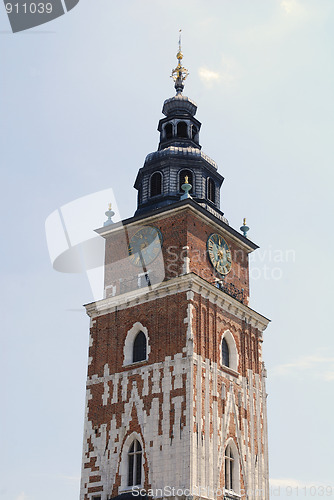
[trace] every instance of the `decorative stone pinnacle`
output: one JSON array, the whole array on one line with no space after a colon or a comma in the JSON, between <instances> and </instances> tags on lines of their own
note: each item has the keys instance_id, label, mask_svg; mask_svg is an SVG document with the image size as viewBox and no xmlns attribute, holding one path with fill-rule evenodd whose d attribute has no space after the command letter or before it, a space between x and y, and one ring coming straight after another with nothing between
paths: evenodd
<instances>
[{"instance_id":1,"label":"decorative stone pinnacle","mask_svg":"<svg viewBox=\"0 0 334 500\"><path fill-rule=\"evenodd\" d=\"M246 225L246 218L243 219L243 224L240 228L240 230L243 234L243 236L247 238L247 232L248 232L250 228Z\"/></svg>"},{"instance_id":2,"label":"decorative stone pinnacle","mask_svg":"<svg viewBox=\"0 0 334 500\"><path fill-rule=\"evenodd\" d=\"M104 226L107 226L114 223L112 220L112 218L115 214L111 207L112 207L111 203L108 204L108 209L105 213L105 214L107 217L108 218L107 221L104 222Z\"/></svg>"},{"instance_id":3,"label":"decorative stone pinnacle","mask_svg":"<svg viewBox=\"0 0 334 500\"><path fill-rule=\"evenodd\" d=\"M190 189L191 191L192 185L188 183L188 176L185 176L185 182L181 187L181 188L184 192L180 199L183 200L190 198L192 198L189 193Z\"/></svg>"},{"instance_id":4,"label":"decorative stone pinnacle","mask_svg":"<svg viewBox=\"0 0 334 500\"><path fill-rule=\"evenodd\" d=\"M173 79L175 83L175 87L177 95L181 94L183 90L184 87L183 83L189 74L188 70L184 67L182 65L183 54L181 48L181 34L182 30L180 28L179 33L179 48L178 52L176 56L178 61L177 67L176 68L172 70L172 74L171 76Z\"/></svg>"}]
</instances>

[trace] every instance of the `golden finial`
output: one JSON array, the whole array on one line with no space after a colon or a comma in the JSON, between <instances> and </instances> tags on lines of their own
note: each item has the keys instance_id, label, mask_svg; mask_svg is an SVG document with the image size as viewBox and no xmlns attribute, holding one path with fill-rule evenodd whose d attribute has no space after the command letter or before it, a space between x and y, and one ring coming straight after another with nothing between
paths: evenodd
<instances>
[{"instance_id":1,"label":"golden finial","mask_svg":"<svg viewBox=\"0 0 334 500\"><path fill-rule=\"evenodd\" d=\"M171 76L173 79L175 83L175 87L177 91L177 95L181 93L183 89L183 83L189 74L188 70L184 67L182 66L181 62L183 58L183 56L181 48L181 34L182 30L180 28L179 33L179 48L178 52L176 56L178 61L178 64L176 68L172 70L172 74Z\"/></svg>"},{"instance_id":2,"label":"golden finial","mask_svg":"<svg viewBox=\"0 0 334 500\"><path fill-rule=\"evenodd\" d=\"M246 218L243 218L243 224L245 227L246 223Z\"/></svg>"},{"instance_id":3,"label":"golden finial","mask_svg":"<svg viewBox=\"0 0 334 500\"><path fill-rule=\"evenodd\" d=\"M185 176L185 184L188 184L188 176Z\"/></svg>"},{"instance_id":4,"label":"golden finial","mask_svg":"<svg viewBox=\"0 0 334 500\"><path fill-rule=\"evenodd\" d=\"M108 210L110 211L111 210L111 206L112 206L110 202L108 205Z\"/></svg>"}]
</instances>

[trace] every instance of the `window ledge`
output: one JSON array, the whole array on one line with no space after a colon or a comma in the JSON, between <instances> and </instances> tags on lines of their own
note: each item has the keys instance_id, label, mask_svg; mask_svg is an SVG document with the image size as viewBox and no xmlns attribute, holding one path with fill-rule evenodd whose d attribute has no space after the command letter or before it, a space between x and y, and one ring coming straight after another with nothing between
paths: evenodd
<instances>
[{"instance_id":1,"label":"window ledge","mask_svg":"<svg viewBox=\"0 0 334 500\"><path fill-rule=\"evenodd\" d=\"M123 365L123 367L128 368L135 368L142 365L146 364L148 362L148 358L144 359L146 360L136 361L138 362L133 362L126 364Z\"/></svg>"},{"instance_id":2,"label":"window ledge","mask_svg":"<svg viewBox=\"0 0 334 500\"><path fill-rule=\"evenodd\" d=\"M221 370L228 373L229 374L235 377L239 378L240 373L231 368L224 365L221 365Z\"/></svg>"},{"instance_id":3,"label":"window ledge","mask_svg":"<svg viewBox=\"0 0 334 500\"><path fill-rule=\"evenodd\" d=\"M136 485L130 486L119 487L119 493L129 493L135 491L139 489L139 490L143 488L144 487L141 483L140 485Z\"/></svg>"},{"instance_id":4,"label":"window ledge","mask_svg":"<svg viewBox=\"0 0 334 500\"><path fill-rule=\"evenodd\" d=\"M224 493L224 500L239 500L241 499L241 495L237 493L232 490L225 490Z\"/></svg>"}]
</instances>

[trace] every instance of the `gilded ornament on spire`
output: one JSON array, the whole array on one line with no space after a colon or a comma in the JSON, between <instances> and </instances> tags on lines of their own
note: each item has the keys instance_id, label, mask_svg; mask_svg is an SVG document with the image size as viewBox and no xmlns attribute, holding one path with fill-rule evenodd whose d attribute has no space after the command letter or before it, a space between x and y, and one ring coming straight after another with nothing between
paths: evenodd
<instances>
[{"instance_id":1,"label":"gilded ornament on spire","mask_svg":"<svg viewBox=\"0 0 334 500\"><path fill-rule=\"evenodd\" d=\"M183 83L189 74L188 70L184 67L182 65L183 54L181 48L181 32L182 30L180 28L179 33L179 48L178 52L176 56L178 61L178 64L176 68L172 70L172 74L171 76L173 79L175 83L175 88L178 95L182 92L184 87Z\"/></svg>"}]
</instances>

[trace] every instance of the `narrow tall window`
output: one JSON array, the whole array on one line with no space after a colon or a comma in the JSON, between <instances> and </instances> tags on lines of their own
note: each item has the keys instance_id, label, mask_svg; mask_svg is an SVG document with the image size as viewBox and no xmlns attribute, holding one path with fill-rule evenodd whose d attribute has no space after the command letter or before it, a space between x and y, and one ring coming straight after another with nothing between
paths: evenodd
<instances>
[{"instance_id":1,"label":"narrow tall window","mask_svg":"<svg viewBox=\"0 0 334 500\"><path fill-rule=\"evenodd\" d=\"M146 344L146 338L145 334L141 331L140 331L135 338L133 345L133 362L137 362L141 361L146 360L147 345Z\"/></svg>"},{"instance_id":2,"label":"narrow tall window","mask_svg":"<svg viewBox=\"0 0 334 500\"><path fill-rule=\"evenodd\" d=\"M186 138L188 137L187 128L187 124L184 122L179 122L177 126L177 136L179 137Z\"/></svg>"},{"instance_id":3,"label":"narrow tall window","mask_svg":"<svg viewBox=\"0 0 334 500\"><path fill-rule=\"evenodd\" d=\"M140 444L138 440L134 440L132 444L129 449L128 456L128 486L133 486L142 484L141 483L142 469L142 449Z\"/></svg>"},{"instance_id":4,"label":"narrow tall window","mask_svg":"<svg viewBox=\"0 0 334 500\"><path fill-rule=\"evenodd\" d=\"M230 446L227 446L225 450L225 488L229 490L233 490L236 485L236 479L234 476L234 457Z\"/></svg>"},{"instance_id":5,"label":"narrow tall window","mask_svg":"<svg viewBox=\"0 0 334 500\"><path fill-rule=\"evenodd\" d=\"M193 124L192 129L192 139L195 140L197 133L197 129Z\"/></svg>"},{"instance_id":6,"label":"narrow tall window","mask_svg":"<svg viewBox=\"0 0 334 500\"><path fill-rule=\"evenodd\" d=\"M208 181L208 200L214 203L215 203L215 184L213 180L214 179L209 178Z\"/></svg>"},{"instance_id":7,"label":"narrow tall window","mask_svg":"<svg viewBox=\"0 0 334 500\"><path fill-rule=\"evenodd\" d=\"M225 366L229 367L230 365L230 358L228 345L225 339L225 337L222 341L222 364Z\"/></svg>"},{"instance_id":8,"label":"narrow tall window","mask_svg":"<svg viewBox=\"0 0 334 500\"><path fill-rule=\"evenodd\" d=\"M162 190L162 175L160 172L156 172L151 176L150 183L150 191L151 197L156 196L161 194Z\"/></svg>"},{"instance_id":9,"label":"narrow tall window","mask_svg":"<svg viewBox=\"0 0 334 500\"><path fill-rule=\"evenodd\" d=\"M166 124L164 131L165 129L165 137L167 140L172 138L173 136L173 128L172 124L168 123L169 124Z\"/></svg>"},{"instance_id":10,"label":"narrow tall window","mask_svg":"<svg viewBox=\"0 0 334 500\"><path fill-rule=\"evenodd\" d=\"M190 191L190 193L193 193L193 187L194 189L193 180L193 175L191 171L189 170L182 170L179 174L179 180L180 192L184 193L181 187L185 182L185 178L187 177L188 179L188 183L192 185L192 187Z\"/></svg>"}]
</instances>

